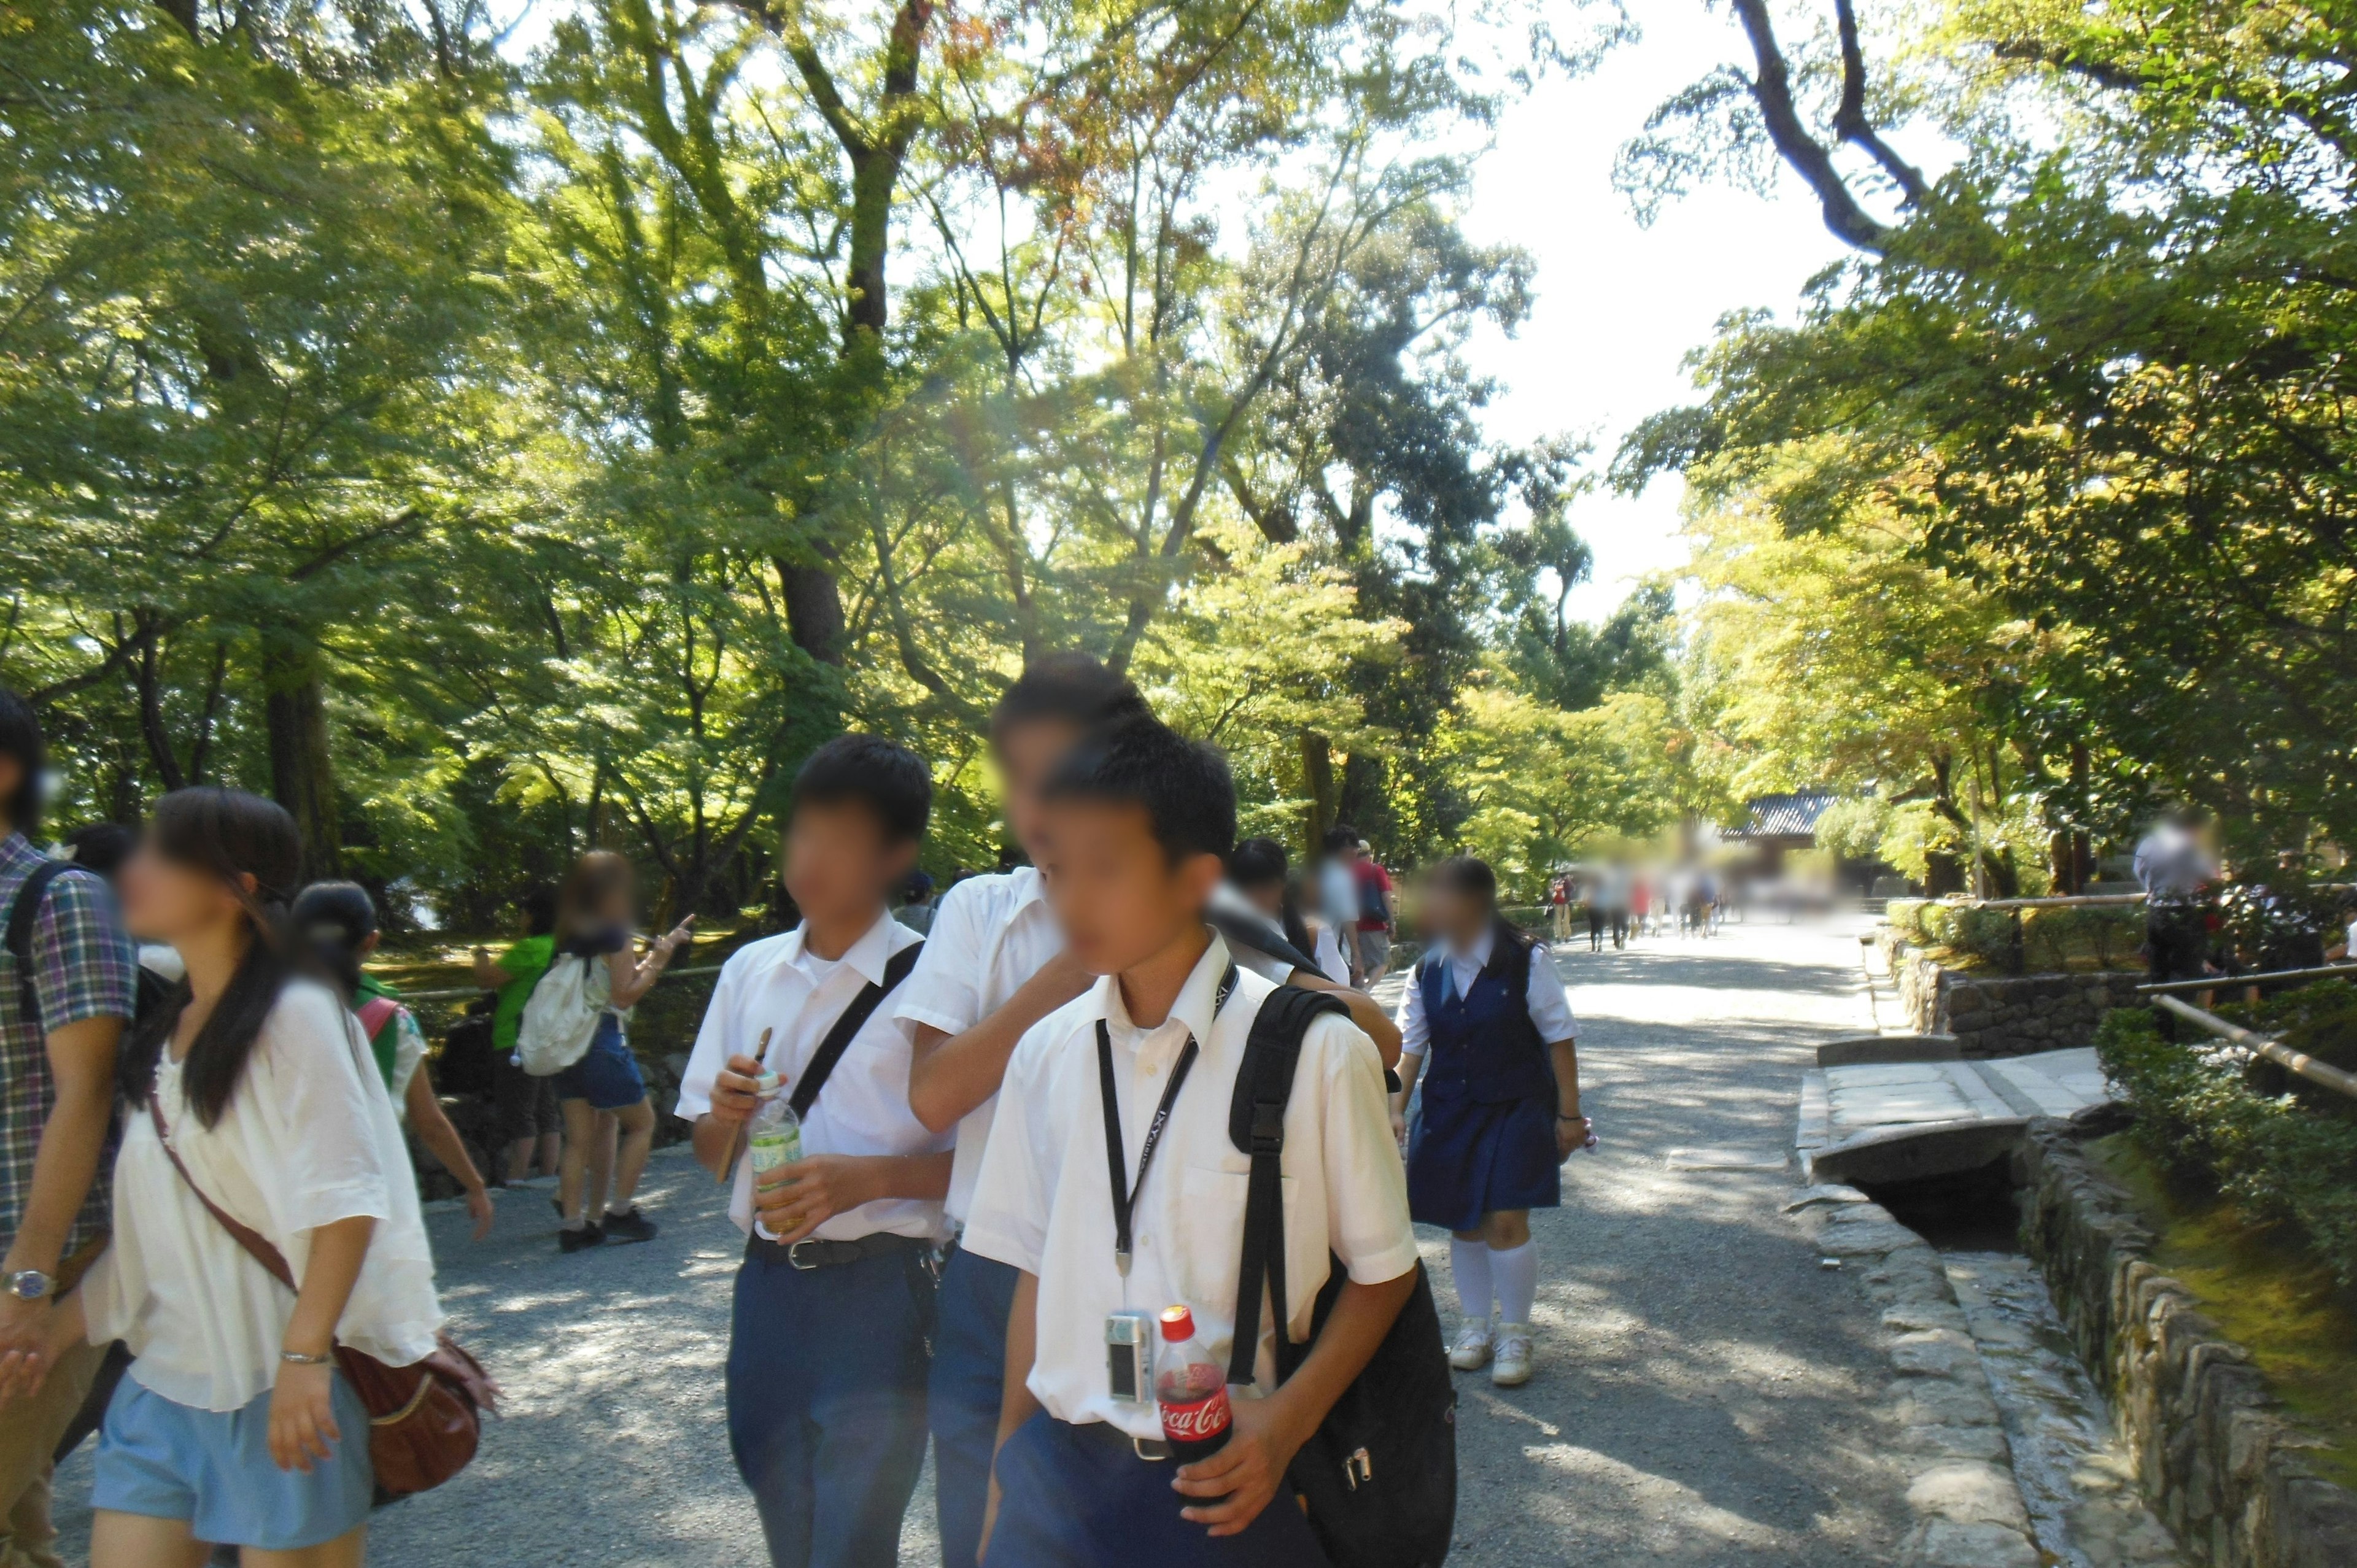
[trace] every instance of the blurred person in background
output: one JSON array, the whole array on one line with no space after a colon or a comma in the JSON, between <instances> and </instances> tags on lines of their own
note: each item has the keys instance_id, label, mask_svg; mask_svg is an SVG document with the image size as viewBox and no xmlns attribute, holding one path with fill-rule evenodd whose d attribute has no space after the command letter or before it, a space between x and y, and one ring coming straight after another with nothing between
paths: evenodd
<instances>
[{"instance_id":1,"label":"blurred person in background","mask_svg":"<svg viewBox=\"0 0 2357 1568\"><path fill-rule=\"evenodd\" d=\"M2165 811L2147 831L2135 850L2133 873L2147 895L2147 953L2150 982L2158 983L2201 977L2208 972L2209 921L2220 867L2206 840L2207 818L2194 807L2180 805Z\"/></svg>"},{"instance_id":2,"label":"blurred person in background","mask_svg":"<svg viewBox=\"0 0 2357 1568\"><path fill-rule=\"evenodd\" d=\"M1356 985L1361 978L1355 933L1359 918L1358 886L1355 870L1360 841L1356 828L1338 823L1325 833L1317 869L1318 906L1328 924L1337 932L1349 972L1349 982Z\"/></svg>"},{"instance_id":3,"label":"blurred person in background","mask_svg":"<svg viewBox=\"0 0 2357 1568\"><path fill-rule=\"evenodd\" d=\"M1370 844L1363 838L1358 843L1352 869L1358 906L1356 927L1356 960L1360 989L1371 988L1388 970L1395 915L1394 881L1387 870L1375 859Z\"/></svg>"},{"instance_id":4,"label":"blurred person in background","mask_svg":"<svg viewBox=\"0 0 2357 1568\"><path fill-rule=\"evenodd\" d=\"M506 1182L523 1181L537 1157L540 1175L554 1177L559 1170L563 1122L554 1077L535 1077L524 1071L516 1053L518 1026L533 989L554 960L556 897L553 888L529 890L519 902L526 932L494 958L487 947L473 949L474 983L497 993L493 1019L493 1097L495 1137L504 1153Z\"/></svg>"},{"instance_id":5,"label":"blurred person in background","mask_svg":"<svg viewBox=\"0 0 2357 1568\"><path fill-rule=\"evenodd\" d=\"M493 1220L493 1207L486 1185L463 1141L444 1112L425 1064L426 1043L415 1018L393 990L361 968L382 940L373 900L363 887L348 881L312 883L296 897L292 911L293 928L308 942L322 972L339 983L345 1003L358 1016L395 1110L424 1147L461 1187L477 1242L488 1238Z\"/></svg>"},{"instance_id":6,"label":"blurred person in background","mask_svg":"<svg viewBox=\"0 0 2357 1568\"><path fill-rule=\"evenodd\" d=\"M637 903L636 872L626 856L600 849L582 856L558 894L555 950L559 957L587 960L587 982L603 1002L596 1034L583 1057L554 1076L565 1124L559 1189L560 1250L569 1253L610 1240L631 1242L652 1240L657 1227L639 1213L633 1196L651 1149L655 1117L639 1066L627 1040L627 1016L660 977L676 950L689 939L693 915L653 941L642 959L635 953Z\"/></svg>"},{"instance_id":7,"label":"blurred person in background","mask_svg":"<svg viewBox=\"0 0 2357 1568\"><path fill-rule=\"evenodd\" d=\"M935 886L933 877L920 870L910 873L902 890L902 898L894 914L901 924L921 935L930 931L935 909Z\"/></svg>"}]
</instances>

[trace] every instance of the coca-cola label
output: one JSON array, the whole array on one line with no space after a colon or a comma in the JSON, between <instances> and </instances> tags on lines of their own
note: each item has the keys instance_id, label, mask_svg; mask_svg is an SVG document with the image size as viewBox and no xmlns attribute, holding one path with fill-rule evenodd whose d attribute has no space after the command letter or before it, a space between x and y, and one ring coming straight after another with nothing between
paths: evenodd
<instances>
[{"instance_id":1,"label":"coca-cola label","mask_svg":"<svg viewBox=\"0 0 2357 1568\"><path fill-rule=\"evenodd\" d=\"M1192 1443L1208 1441L1226 1431L1232 1423L1232 1410L1224 1386L1202 1400L1183 1403L1163 1403L1159 1405L1160 1419L1166 1439L1173 1443Z\"/></svg>"}]
</instances>

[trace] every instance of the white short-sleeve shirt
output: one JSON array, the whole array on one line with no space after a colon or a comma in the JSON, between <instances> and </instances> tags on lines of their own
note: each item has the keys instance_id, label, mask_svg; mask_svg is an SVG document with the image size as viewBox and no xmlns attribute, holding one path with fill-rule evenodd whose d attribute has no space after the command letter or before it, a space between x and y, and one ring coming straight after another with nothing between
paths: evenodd
<instances>
[{"instance_id":1,"label":"white short-sleeve shirt","mask_svg":"<svg viewBox=\"0 0 2357 1568\"><path fill-rule=\"evenodd\" d=\"M376 1220L363 1266L336 1328L337 1339L394 1365L409 1365L432 1351L442 1320L412 1165L382 1079L350 1011L323 986L299 980L285 986L254 1042L242 1078L217 1123L207 1128L185 1099L181 1068L165 1052L153 1089L177 1152L207 1197L278 1248L299 1283L317 1227L361 1216ZM114 1173L113 1240L81 1283L91 1343L124 1339L137 1358L130 1375L145 1388L178 1404L214 1412L237 1411L274 1385L295 1296L239 1246L174 1168L144 1105L128 1113Z\"/></svg>"},{"instance_id":2,"label":"white short-sleeve shirt","mask_svg":"<svg viewBox=\"0 0 2357 1568\"><path fill-rule=\"evenodd\" d=\"M1153 1403L1120 1404L1110 1399L1103 1339L1105 1316L1123 1307L1156 1314L1177 1303L1189 1306L1206 1348L1224 1363L1231 1350L1250 1160L1229 1139L1230 1104L1250 1026L1273 985L1243 972L1226 1006L1212 1015L1229 950L1215 935L1164 1025L1143 1030L1129 1023L1116 980L1108 977L1028 1031L1013 1056L964 1245L1039 1277L1037 1352L1028 1386L1052 1416L1070 1423L1108 1422L1137 1437L1161 1434ZM1297 1342L1308 1337L1316 1294L1329 1276L1330 1252L1359 1283L1380 1283L1405 1274L1418 1261L1401 1161L1389 1127L1382 1062L1371 1040L1344 1016L1319 1015L1307 1031L1286 1116L1284 1150L1287 1321ZM1137 1201L1129 1277L1118 1273L1094 1027L1107 1020L1130 1178L1164 1088L1191 1033L1201 1051L1178 1098ZM1274 1387L1274 1326L1265 1315L1256 1388Z\"/></svg>"},{"instance_id":3,"label":"white short-sleeve shirt","mask_svg":"<svg viewBox=\"0 0 2357 1568\"><path fill-rule=\"evenodd\" d=\"M1043 879L1035 868L1024 865L1010 872L967 878L947 891L936 909L924 954L891 1002L894 1017L912 1025L927 1025L954 1036L993 1014L1063 948L1064 939L1045 897ZM995 1096L968 1113L959 1123L946 1211L953 1225L967 1216L991 1132L997 1101Z\"/></svg>"},{"instance_id":4,"label":"white short-sleeve shirt","mask_svg":"<svg viewBox=\"0 0 2357 1568\"><path fill-rule=\"evenodd\" d=\"M1426 965L1445 961L1451 966L1460 996L1467 993L1489 962L1494 948L1494 931L1485 929L1479 940L1461 953L1442 944L1410 974L1395 1019L1402 1035L1402 1056L1423 1056L1429 1046L1430 1031L1424 1006L1421 976ZM1528 1013L1543 1041L1551 1044L1576 1037L1576 1024L1563 983L1544 943L1533 943L1525 997Z\"/></svg>"},{"instance_id":5,"label":"white short-sleeve shirt","mask_svg":"<svg viewBox=\"0 0 2357 1568\"><path fill-rule=\"evenodd\" d=\"M890 956L924 939L885 914L837 960L822 960L804 946L805 927L748 945L729 958L717 982L683 1079L675 1113L690 1122L707 1112L716 1078L731 1055L753 1056L781 1075L789 1096L838 1017L867 984L882 983ZM896 1155L938 1153L950 1147L949 1135L929 1133L908 1108L912 1027L891 1015L888 999L869 1015L840 1058L802 1124L805 1155ZM850 1241L879 1231L937 1240L947 1234L938 1201L895 1198L877 1200L831 1217L813 1233L821 1239ZM750 1163L740 1158L734 1178L729 1216L743 1231L755 1228ZM758 1047L764 1028L772 1032L765 1058Z\"/></svg>"}]
</instances>

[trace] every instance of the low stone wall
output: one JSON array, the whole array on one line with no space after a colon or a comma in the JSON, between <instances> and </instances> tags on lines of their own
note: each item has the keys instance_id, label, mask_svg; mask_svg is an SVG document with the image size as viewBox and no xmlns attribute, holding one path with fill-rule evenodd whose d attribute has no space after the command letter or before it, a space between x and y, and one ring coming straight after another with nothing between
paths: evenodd
<instances>
[{"instance_id":1,"label":"low stone wall","mask_svg":"<svg viewBox=\"0 0 2357 1568\"><path fill-rule=\"evenodd\" d=\"M2357 1493L2317 1477L2300 1459L2306 1437L2278 1409L2245 1353L2200 1314L2190 1295L2147 1261L2153 1242L2128 1194L2090 1161L2070 1122L2033 1122L2015 1161L2022 1193L2024 1245L2040 1267L2083 1359L2110 1399L2148 1500L2193 1559L2212 1568L2345 1568L2357 1563Z\"/></svg>"},{"instance_id":2,"label":"low stone wall","mask_svg":"<svg viewBox=\"0 0 2357 1568\"><path fill-rule=\"evenodd\" d=\"M1963 972L1943 966L1918 950L1899 942L1887 949L1908 1031L1921 1034L1953 1035L1963 1058L1983 1059L2089 1046L2105 1010L2135 1004L2134 990L2143 977L2131 973L2050 973L2007 977Z\"/></svg>"}]
</instances>

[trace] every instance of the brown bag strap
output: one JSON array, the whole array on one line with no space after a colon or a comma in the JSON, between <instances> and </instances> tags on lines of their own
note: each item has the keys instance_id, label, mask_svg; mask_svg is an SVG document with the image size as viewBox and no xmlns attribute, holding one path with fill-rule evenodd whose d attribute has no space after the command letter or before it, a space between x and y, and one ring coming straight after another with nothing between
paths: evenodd
<instances>
[{"instance_id":1,"label":"brown bag strap","mask_svg":"<svg viewBox=\"0 0 2357 1568\"><path fill-rule=\"evenodd\" d=\"M148 1102L149 1115L166 1155L183 1181L212 1217L249 1255L283 1285L299 1295L299 1289L287 1261L279 1249L255 1230L231 1216L209 1197L193 1177L170 1142L169 1132L160 1108L160 1089L151 1087Z\"/></svg>"}]
</instances>

